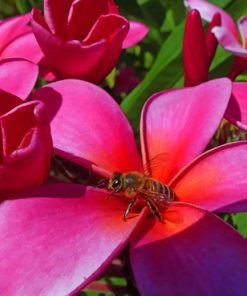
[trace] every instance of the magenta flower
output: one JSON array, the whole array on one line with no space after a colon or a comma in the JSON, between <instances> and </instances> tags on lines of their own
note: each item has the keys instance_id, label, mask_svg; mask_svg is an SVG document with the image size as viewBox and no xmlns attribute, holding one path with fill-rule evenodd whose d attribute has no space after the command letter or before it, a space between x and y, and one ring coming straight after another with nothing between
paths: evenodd
<instances>
[{"instance_id":1,"label":"magenta flower","mask_svg":"<svg viewBox=\"0 0 247 296\"><path fill-rule=\"evenodd\" d=\"M233 19L224 11L218 7L206 1L202 0L185 0L185 5L191 9L195 9L199 10L201 15L203 19L207 21L211 21L214 14L217 13L221 16L221 20L222 22L221 26L215 26L212 30L216 38L220 44L223 48L231 53L235 56L234 64L230 73L229 72L229 77L234 80L236 77L247 69L247 51L246 47L247 41L247 17L245 16L241 18L238 22L238 28ZM238 29L240 33L239 37Z\"/></svg>"},{"instance_id":2,"label":"magenta flower","mask_svg":"<svg viewBox=\"0 0 247 296\"><path fill-rule=\"evenodd\" d=\"M38 101L33 101L24 103L16 97L2 91L1 90L0 95L1 115L0 113L1 135L0 139L2 146L0 157L1 161L0 166L0 190L1 198L6 195L21 191L24 189L40 185L47 178L49 173L52 148L49 124L45 115L44 107L42 103Z\"/></svg>"},{"instance_id":3,"label":"magenta flower","mask_svg":"<svg viewBox=\"0 0 247 296\"><path fill-rule=\"evenodd\" d=\"M38 73L38 67L32 63L25 60L15 59L5 59L0 62L0 92L0 124L1 128L0 139L1 146L0 153L0 191L1 199L5 196L22 190L28 188L42 184L49 174L51 154L52 150L50 128L44 109L43 103L39 101L34 101L23 103L23 101L30 93L36 81Z\"/></svg>"},{"instance_id":4,"label":"magenta flower","mask_svg":"<svg viewBox=\"0 0 247 296\"><path fill-rule=\"evenodd\" d=\"M34 33L44 55L42 65L57 78L77 78L97 83L101 81L111 71L118 61L122 48L128 47L133 45L140 41L148 32L148 28L142 24L137 22L130 22L119 14L117 7L113 0L104 0L100 1L89 0L85 1L79 0L78 1L72 0L68 1L62 0L44 0L44 18L37 9L33 8L33 17L32 24Z\"/></svg>"},{"instance_id":5,"label":"magenta flower","mask_svg":"<svg viewBox=\"0 0 247 296\"><path fill-rule=\"evenodd\" d=\"M178 198L163 214L165 221L164 225L147 215L147 209L139 213L132 211L127 221L123 221L123 216L128 200L121 195L106 199L109 194L107 191L87 186L70 184L50 184L21 193L16 200L6 201L1 204L0 211L1 220L0 227L0 293L6 295L73 295L97 277L130 240L130 252L132 268L138 289L142 295L210 295L219 293L226 294L230 291L238 295L247 289L247 243L235 230L209 211L243 211L247 209L246 190L247 141L228 144L199 155L204 150L215 131L225 111L231 92L231 82L227 79L219 79L194 87L160 92L149 99L143 110L140 128L141 132L141 147L144 164L159 154L165 155L166 159L151 171L152 176L160 181L170 185L176 193ZM65 80L48 85L37 91L33 98L43 100L48 109L54 141L55 152L64 157L109 176L114 172L141 171L143 166L130 126L121 110L108 94L96 86L85 82L73 80Z\"/></svg>"},{"instance_id":6,"label":"magenta flower","mask_svg":"<svg viewBox=\"0 0 247 296\"><path fill-rule=\"evenodd\" d=\"M0 23L0 34L1 38L0 43L0 59L13 58L23 58L31 61L35 63L39 62L43 55L37 42L32 32L32 28L28 24L31 18L31 14L30 13L2 20Z\"/></svg>"}]
</instances>

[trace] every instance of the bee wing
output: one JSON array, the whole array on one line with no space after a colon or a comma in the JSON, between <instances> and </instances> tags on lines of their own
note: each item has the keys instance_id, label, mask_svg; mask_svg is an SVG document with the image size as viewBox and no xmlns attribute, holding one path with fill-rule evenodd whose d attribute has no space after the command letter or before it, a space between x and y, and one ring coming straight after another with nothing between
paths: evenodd
<instances>
[{"instance_id":1,"label":"bee wing","mask_svg":"<svg viewBox=\"0 0 247 296\"><path fill-rule=\"evenodd\" d=\"M168 157L168 153L164 152L165 153L160 153L151 158L143 165L144 169L144 173L146 176L150 176L155 175L155 171L159 170L162 164L163 166L167 161Z\"/></svg>"},{"instance_id":2,"label":"bee wing","mask_svg":"<svg viewBox=\"0 0 247 296\"><path fill-rule=\"evenodd\" d=\"M170 200L168 196L164 193L159 193L150 191L143 189L137 189L135 190L141 194L141 195L147 199L151 199L154 203L162 207L166 207L170 204Z\"/></svg>"}]
</instances>

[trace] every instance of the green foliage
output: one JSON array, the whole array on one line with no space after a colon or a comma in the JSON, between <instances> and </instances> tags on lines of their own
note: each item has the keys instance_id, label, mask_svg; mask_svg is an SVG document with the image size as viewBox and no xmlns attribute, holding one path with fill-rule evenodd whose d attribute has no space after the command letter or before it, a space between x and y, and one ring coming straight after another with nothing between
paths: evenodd
<instances>
[{"instance_id":1,"label":"green foliage","mask_svg":"<svg viewBox=\"0 0 247 296\"><path fill-rule=\"evenodd\" d=\"M146 100L154 93L166 89L174 87L181 87L183 84L182 49L184 22L186 10L183 6L183 1L172 1L158 0L156 1L140 0L135 2L135 10L131 11L141 16L145 16L144 21L151 27L149 37L139 46L143 46L147 43L154 42L154 51L150 53L153 54L154 62L150 68L146 70L146 74L140 85L133 90L124 100L121 105L123 109L135 130L137 130L139 122L141 110ZM228 74L232 61L232 57L222 49L218 48L217 52L210 70L210 78L222 77ZM236 1L230 0L216 0L212 2L225 9L236 19L240 18L245 12L247 15L247 4L245 0L240 0ZM162 43L157 53L155 50L161 41ZM156 13L153 12L155 9Z\"/></svg>"},{"instance_id":2,"label":"green foliage","mask_svg":"<svg viewBox=\"0 0 247 296\"><path fill-rule=\"evenodd\" d=\"M247 237L247 213L239 213L234 215L234 219L235 225L239 232L245 237Z\"/></svg>"}]
</instances>

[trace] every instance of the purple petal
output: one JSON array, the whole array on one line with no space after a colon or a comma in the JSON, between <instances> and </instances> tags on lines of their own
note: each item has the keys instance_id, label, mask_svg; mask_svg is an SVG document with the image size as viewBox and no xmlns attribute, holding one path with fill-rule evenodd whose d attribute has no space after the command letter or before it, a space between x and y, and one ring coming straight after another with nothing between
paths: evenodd
<instances>
[{"instance_id":1,"label":"purple petal","mask_svg":"<svg viewBox=\"0 0 247 296\"><path fill-rule=\"evenodd\" d=\"M146 220L146 224L142 226L142 235L140 232L132 244L131 253L131 258L132 268L137 286L142 296L185 295L199 295L203 296L220 295L244 295L247 290L247 244L244 238L240 236L237 232L217 217L205 211L186 205L174 205L169 208L166 213L167 218L164 224L158 223L154 223L150 220Z\"/></svg>"}]
</instances>

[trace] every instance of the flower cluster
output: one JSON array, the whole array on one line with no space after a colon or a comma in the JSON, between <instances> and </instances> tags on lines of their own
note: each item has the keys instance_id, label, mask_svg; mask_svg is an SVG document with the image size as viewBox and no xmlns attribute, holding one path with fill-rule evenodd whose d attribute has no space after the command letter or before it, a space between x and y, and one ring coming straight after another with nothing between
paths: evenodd
<instances>
[{"instance_id":1,"label":"flower cluster","mask_svg":"<svg viewBox=\"0 0 247 296\"><path fill-rule=\"evenodd\" d=\"M146 80L153 81L156 63L144 79L133 65L122 62L121 70L116 74L122 50L133 46L142 41L149 31L151 36L154 31L139 21L131 21L120 13L121 9L113 0L44 0L43 12L34 7L31 12L2 20L0 24L0 172L0 295L76 295L98 277L124 249L128 250L134 285L141 295L245 295L247 288L247 241L222 218L227 213L247 212L247 82L234 80L247 69L247 17L240 18L239 24L242 40L241 46L236 24L225 11L204 0L184 0L188 11L183 36L182 47L184 86L158 90L136 108L134 103ZM218 44L235 56L232 68L223 74L219 70L217 78L210 78ZM92 177L87 180L68 177L69 163L89 171ZM139 118L138 137L119 104L121 100L130 102L130 118ZM121 186L114 190L114 178L116 174L120 177ZM232 128L241 135L237 140L229 136ZM202 19L209 22L207 32L203 27ZM129 175L143 181L137 184ZM130 98L124 98L133 89ZM166 190L174 195L172 200ZM138 117L138 107L142 111Z\"/></svg>"}]
</instances>

